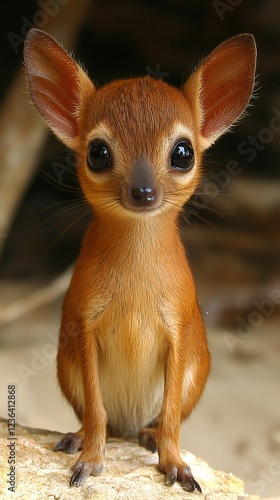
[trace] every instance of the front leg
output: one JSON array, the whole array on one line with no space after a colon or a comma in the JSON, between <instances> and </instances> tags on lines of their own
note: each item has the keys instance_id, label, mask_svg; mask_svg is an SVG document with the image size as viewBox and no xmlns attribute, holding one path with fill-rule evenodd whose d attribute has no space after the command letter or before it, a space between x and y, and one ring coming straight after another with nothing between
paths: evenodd
<instances>
[{"instance_id":1,"label":"front leg","mask_svg":"<svg viewBox=\"0 0 280 500\"><path fill-rule=\"evenodd\" d=\"M83 427L84 433L83 450L77 462L72 476L69 484L79 486L85 482L89 475L97 476L102 472L103 466L106 438L106 413L104 408L100 389L97 348L94 336L92 332L88 332L88 334L82 335L79 340L79 355L81 366L84 396L84 404Z\"/></svg>"},{"instance_id":2,"label":"front leg","mask_svg":"<svg viewBox=\"0 0 280 500\"><path fill-rule=\"evenodd\" d=\"M187 358L185 342L173 338L170 342L167 356L165 374L165 386L163 408L159 420L157 432L157 441L159 456L159 469L167 475L165 481L167 485L172 485L178 480L186 491L193 491L196 489L201 493L201 488L193 476L190 467L182 461L179 450L179 445L182 397L183 383L186 366L186 358Z\"/></svg>"}]
</instances>

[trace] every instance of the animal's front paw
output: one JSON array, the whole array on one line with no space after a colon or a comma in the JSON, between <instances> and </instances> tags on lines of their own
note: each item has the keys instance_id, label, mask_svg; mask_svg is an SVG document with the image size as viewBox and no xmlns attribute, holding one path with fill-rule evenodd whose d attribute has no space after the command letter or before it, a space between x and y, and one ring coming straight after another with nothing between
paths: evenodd
<instances>
[{"instance_id":1,"label":"animal's front paw","mask_svg":"<svg viewBox=\"0 0 280 500\"><path fill-rule=\"evenodd\" d=\"M180 483L184 490L188 492L192 492L196 490L202 493L201 488L199 484L194 478L192 474L191 470L189 466L183 463L179 464L172 463L168 463L164 465L159 463L159 467L162 472L166 474L165 481L166 485L171 486L177 481Z\"/></svg>"},{"instance_id":2,"label":"animal's front paw","mask_svg":"<svg viewBox=\"0 0 280 500\"><path fill-rule=\"evenodd\" d=\"M83 438L78 434L73 433L69 432L65 436L56 446L54 451L64 451L68 454L71 454L76 452L81 449L82 449L83 445Z\"/></svg>"},{"instance_id":3,"label":"animal's front paw","mask_svg":"<svg viewBox=\"0 0 280 500\"><path fill-rule=\"evenodd\" d=\"M75 466L75 468L70 480L70 486L74 485L79 486L83 484L87 479L90 475L97 476L102 472L103 468L103 463L94 463L90 462L78 461Z\"/></svg>"}]
</instances>

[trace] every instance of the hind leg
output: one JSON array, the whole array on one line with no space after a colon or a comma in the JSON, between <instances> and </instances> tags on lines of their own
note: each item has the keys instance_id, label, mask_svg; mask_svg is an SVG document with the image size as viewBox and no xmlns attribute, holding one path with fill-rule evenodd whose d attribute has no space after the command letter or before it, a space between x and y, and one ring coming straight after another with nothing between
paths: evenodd
<instances>
[{"instance_id":1,"label":"hind leg","mask_svg":"<svg viewBox=\"0 0 280 500\"><path fill-rule=\"evenodd\" d=\"M83 449L84 433L83 426L79 431L75 432L68 432L60 442L55 446L55 451L63 451L67 453L67 454L71 454ZM80 421L82 420L82 414L81 407L78 403L76 398L71 396L70 394L64 393L68 401L73 408L77 416Z\"/></svg>"},{"instance_id":2,"label":"hind leg","mask_svg":"<svg viewBox=\"0 0 280 500\"><path fill-rule=\"evenodd\" d=\"M63 451L68 454L72 454L78 451L83 449L84 433L83 426L78 432L74 433L70 432L66 434L63 439L59 441L55 448L55 451ZM106 440L110 438L111 436L111 430L109 425L107 425L106 432Z\"/></svg>"},{"instance_id":3,"label":"hind leg","mask_svg":"<svg viewBox=\"0 0 280 500\"><path fill-rule=\"evenodd\" d=\"M84 435L83 428L81 428L78 432L74 433L70 432L66 434L62 440L56 445L55 450L56 451L63 451L67 453L68 454L72 454L78 451L83 449L83 445Z\"/></svg>"},{"instance_id":4,"label":"hind leg","mask_svg":"<svg viewBox=\"0 0 280 500\"><path fill-rule=\"evenodd\" d=\"M79 367L79 363L72 345L68 338L66 342L66 334L61 332L59 348L57 358L57 374L60 387L65 397L74 410L75 413L80 422L82 421L84 408L82 378ZM79 431L74 433L72 432L67 433L61 441L55 446L55 451L63 451L69 454L75 453L83 448L84 435L83 426Z\"/></svg>"},{"instance_id":5,"label":"hind leg","mask_svg":"<svg viewBox=\"0 0 280 500\"><path fill-rule=\"evenodd\" d=\"M144 447L148 450L154 453L158 451L158 442L157 433L158 419L155 419L154 421L149 424L147 428L142 428L139 432L138 436L139 444Z\"/></svg>"}]
</instances>

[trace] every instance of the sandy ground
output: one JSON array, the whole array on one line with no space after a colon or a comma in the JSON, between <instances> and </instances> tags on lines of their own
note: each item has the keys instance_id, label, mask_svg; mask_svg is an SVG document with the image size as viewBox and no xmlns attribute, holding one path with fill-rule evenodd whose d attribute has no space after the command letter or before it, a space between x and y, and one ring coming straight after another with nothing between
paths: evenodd
<instances>
[{"instance_id":1,"label":"sandy ground","mask_svg":"<svg viewBox=\"0 0 280 500\"><path fill-rule=\"evenodd\" d=\"M236 336L234 331L209 329L208 335L212 359L212 368L210 377L202 399L188 421L182 425L181 447L190 451L207 460L212 467L233 473L245 480L247 493L256 494L266 497L280 494L280 468L279 377L280 373L279 356L279 345L277 323L271 319L252 331L244 338ZM61 301L45 306L11 324L1 328L0 373L1 399L0 404L0 415L7 418L7 384L17 384L17 421L23 425L66 432L78 429L78 424L72 411L63 400L57 385L55 373L55 362L57 335L59 324ZM8 284L1 285L1 293L7 303L12 290ZM19 285L17 294L24 292Z\"/></svg>"}]
</instances>

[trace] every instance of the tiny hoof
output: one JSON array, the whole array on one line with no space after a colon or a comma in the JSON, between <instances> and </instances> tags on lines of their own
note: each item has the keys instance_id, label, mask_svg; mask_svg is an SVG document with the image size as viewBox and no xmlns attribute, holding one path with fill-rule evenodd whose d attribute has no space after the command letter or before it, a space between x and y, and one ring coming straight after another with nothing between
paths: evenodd
<instances>
[{"instance_id":1,"label":"tiny hoof","mask_svg":"<svg viewBox=\"0 0 280 500\"><path fill-rule=\"evenodd\" d=\"M201 493L202 493L202 490L198 482L192 477L189 481L181 483L183 489L188 492L192 492L196 490Z\"/></svg>"},{"instance_id":2,"label":"tiny hoof","mask_svg":"<svg viewBox=\"0 0 280 500\"><path fill-rule=\"evenodd\" d=\"M78 462L76 466L73 474L71 477L70 482L70 486L76 485L77 487L81 485L86 481L89 476L91 472L92 466L90 463L84 462Z\"/></svg>"},{"instance_id":3,"label":"tiny hoof","mask_svg":"<svg viewBox=\"0 0 280 500\"><path fill-rule=\"evenodd\" d=\"M78 436L74 433L67 433L63 439L56 445L55 450L56 451L63 451L67 453L68 454L72 454L76 452L81 449L82 449L82 446L83 440Z\"/></svg>"},{"instance_id":4,"label":"tiny hoof","mask_svg":"<svg viewBox=\"0 0 280 500\"><path fill-rule=\"evenodd\" d=\"M96 464L88 462L85 462L79 461L76 465L73 473L70 480L70 486L74 485L78 487L84 483L90 475L97 476L102 472L103 468L103 464Z\"/></svg>"},{"instance_id":5,"label":"tiny hoof","mask_svg":"<svg viewBox=\"0 0 280 500\"><path fill-rule=\"evenodd\" d=\"M171 486L176 482L178 473L178 469L174 464L170 464L167 468L166 472L165 483L167 486Z\"/></svg>"},{"instance_id":6,"label":"tiny hoof","mask_svg":"<svg viewBox=\"0 0 280 500\"><path fill-rule=\"evenodd\" d=\"M192 492L196 490L202 494L202 490L198 482L194 478L192 474L191 469L186 465L177 465L173 463L169 463L165 468L166 477L165 478L165 483L167 486L171 486L177 481L179 482L184 490L188 492Z\"/></svg>"},{"instance_id":7,"label":"tiny hoof","mask_svg":"<svg viewBox=\"0 0 280 500\"><path fill-rule=\"evenodd\" d=\"M138 437L140 445L144 447L149 451L153 453L157 452L158 448L157 441L157 436L156 429L150 428L146 428L148 429L144 429L139 433Z\"/></svg>"}]
</instances>

